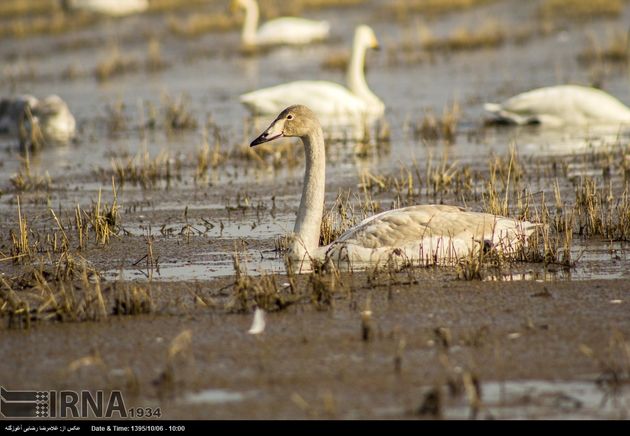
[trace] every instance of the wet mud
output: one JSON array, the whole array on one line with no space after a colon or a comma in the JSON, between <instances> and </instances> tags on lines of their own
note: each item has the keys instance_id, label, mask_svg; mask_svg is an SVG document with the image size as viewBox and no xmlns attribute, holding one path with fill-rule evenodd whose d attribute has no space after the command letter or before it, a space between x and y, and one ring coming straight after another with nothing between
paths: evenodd
<instances>
[{"instance_id":1,"label":"wet mud","mask_svg":"<svg viewBox=\"0 0 630 436\"><path fill-rule=\"evenodd\" d=\"M539 86L563 83L599 84L626 103L630 102L627 67L579 61L590 34L603 42L612 29L627 28L629 4L617 15L542 24L537 3L506 0L436 15L383 13L384 2L366 0L365 5L304 10L307 16L331 20L334 37L330 43L251 54L241 52L237 29L188 37L170 35L168 13L153 13L116 20L97 20L95 25L56 35L8 38L0 45L0 58L9 66L1 72L0 94L63 95L78 120L79 134L74 143L24 157L11 137L0 136L0 265L1 293L0 385L12 389L121 390L128 407L159 408L164 419L328 418L339 419L627 419L630 412L630 268L627 193L629 132L487 125L481 105ZM328 149L326 210L355 222L368 214L408 204L448 203L479 211L491 209L491 194L510 200L506 211L515 216L558 218L550 224L557 250L552 260L497 262L466 275L475 265L292 275L281 253L282 236L292 230L301 190L303 169L300 145L287 143L266 151L249 151L248 142L264 129L264 121L251 119L237 101L240 94L265 86L308 77L343 82L342 71L323 67L330 50L345 51L355 25L366 22L373 27L384 49L368 56L367 82L386 104L387 136L381 126L361 141L330 140ZM492 15L507 33L498 43L471 49L449 48L409 50L426 26L437 39L483 23ZM103 80L92 73L116 44L127 55L145 59L149 37L159 40L165 67L153 72L140 67ZM460 109L453 136L441 130L426 132L428 113L440 117L455 101ZM118 213L106 243L99 242L93 221L114 204ZM173 99L183 96L183 110L196 122L175 128L168 114ZM256 306L266 309L266 328L261 335L248 334ZM19 245L20 217L26 217L29 254ZM76 207L85 221L85 233L78 232ZM510 164L510 152L518 155L517 165ZM214 3L199 12L215 11Z\"/></svg>"}]
</instances>

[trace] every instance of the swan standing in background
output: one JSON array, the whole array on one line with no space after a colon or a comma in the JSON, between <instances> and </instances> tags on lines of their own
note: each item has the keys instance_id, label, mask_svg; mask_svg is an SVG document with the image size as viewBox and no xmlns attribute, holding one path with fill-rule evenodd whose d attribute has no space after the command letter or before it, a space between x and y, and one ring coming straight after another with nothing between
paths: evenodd
<instances>
[{"instance_id":1,"label":"swan standing in background","mask_svg":"<svg viewBox=\"0 0 630 436\"><path fill-rule=\"evenodd\" d=\"M385 107L383 103L369 88L366 82L364 74L365 53L368 48L378 48L378 42L372 29L364 24L355 29L352 55L347 72L347 82L349 89L333 82L325 81L297 81L258 90L244 94L240 97L240 101L255 115L273 115L292 104L297 103L309 106L319 117L326 118L332 117L353 118L369 116L377 117L383 115Z\"/></svg>"},{"instance_id":2,"label":"swan standing in background","mask_svg":"<svg viewBox=\"0 0 630 436\"><path fill-rule=\"evenodd\" d=\"M295 45L307 44L311 42L324 40L329 36L330 26L327 21L318 21L295 17L283 17L268 21L262 25L257 29L259 18L259 8L256 0L233 0L233 4L241 7L245 9L245 19L242 32L242 41L245 46L264 46L284 44Z\"/></svg>"},{"instance_id":3,"label":"swan standing in background","mask_svg":"<svg viewBox=\"0 0 630 436\"><path fill-rule=\"evenodd\" d=\"M551 126L595 124L607 124L630 123L630 109L614 97L600 90L594 88L572 85L562 85L541 88L519 94L499 104L493 103L486 103L483 108L497 116L502 120L520 124L538 123Z\"/></svg>"},{"instance_id":4,"label":"swan standing in background","mask_svg":"<svg viewBox=\"0 0 630 436\"><path fill-rule=\"evenodd\" d=\"M296 105L285 109L260 136L251 143L251 147L282 137L300 137L305 149L306 165L302 195L295 225L289 248L289 255L298 261L309 263L310 259L321 260L331 260L337 263L380 264L388 262L394 256L400 256L405 260L428 264L452 262L467 256L483 247L493 247L505 254L513 253L526 243L527 237L535 231L537 224L485 213L469 212L455 206L437 205L419 205L383 212L366 219L358 225L350 229L328 246L319 247L320 231L325 195L325 149L322 129L314 113L306 106Z\"/></svg>"},{"instance_id":5,"label":"swan standing in background","mask_svg":"<svg viewBox=\"0 0 630 436\"><path fill-rule=\"evenodd\" d=\"M23 95L15 98L8 98L0 100L0 132L5 132L18 139L22 148L29 146L33 148L39 148L44 145L66 144L75 136L76 128L76 122L66 103L58 95L51 95L40 101L32 95Z\"/></svg>"},{"instance_id":6,"label":"swan standing in background","mask_svg":"<svg viewBox=\"0 0 630 436\"><path fill-rule=\"evenodd\" d=\"M148 0L62 0L62 5L65 10L84 10L105 15L114 16L118 17L143 12L147 10L149 6Z\"/></svg>"}]
</instances>

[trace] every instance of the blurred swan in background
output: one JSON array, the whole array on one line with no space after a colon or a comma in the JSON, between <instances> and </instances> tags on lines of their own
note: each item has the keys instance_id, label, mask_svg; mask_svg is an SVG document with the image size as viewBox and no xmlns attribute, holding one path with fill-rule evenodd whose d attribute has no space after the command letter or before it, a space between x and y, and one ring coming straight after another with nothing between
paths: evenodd
<instances>
[{"instance_id":1,"label":"blurred swan in background","mask_svg":"<svg viewBox=\"0 0 630 436\"><path fill-rule=\"evenodd\" d=\"M30 108L35 106L38 102L37 98L31 95L26 94L11 98L4 98L0 99L0 133L9 134L17 134L17 129L19 125L30 110Z\"/></svg>"},{"instance_id":2,"label":"blurred swan in background","mask_svg":"<svg viewBox=\"0 0 630 436\"><path fill-rule=\"evenodd\" d=\"M0 133L6 133L18 139L21 147L41 148L46 145L56 145L68 143L76 134L76 122L66 103L58 95L51 95L40 101L32 95L23 95L13 98L7 98L0 100Z\"/></svg>"},{"instance_id":3,"label":"blurred swan in background","mask_svg":"<svg viewBox=\"0 0 630 436\"><path fill-rule=\"evenodd\" d=\"M50 95L40 102L32 109L33 117L38 123L45 141L55 143L65 143L71 140L75 136L76 130L76 121L65 101L56 95Z\"/></svg>"},{"instance_id":4,"label":"blurred swan in background","mask_svg":"<svg viewBox=\"0 0 630 436\"><path fill-rule=\"evenodd\" d=\"M257 29L259 18L259 8L256 0L233 0L232 6L239 6L245 9L245 19L242 32L242 41L245 46L259 46L284 44L299 45L321 40L325 39L329 36L330 26L327 21L318 21L295 17L284 17L271 20L263 24Z\"/></svg>"},{"instance_id":5,"label":"blurred swan in background","mask_svg":"<svg viewBox=\"0 0 630 436\"><path fill-rule=\"evenodd\" d=\"M65 10L83 10L111 16L123 16L143 12L147 10L149 6L148 0L62 0L62 5Z\"/></svg>"},{"instance_id":6,"label":"blurred swan in background","mask_svg":"<svg viewBox=\"0 0 630 436\"><path fill-rule=\"evenodd\" d=\"M493 103L486 103L483 107L501 120L519 124L538 123L551 126L595 124L607 124L630 123L630 109L614 97L598 89L574 85L562 85L558 86L545 87L519 94L499 104Z\"/></svg>"},{"instance_id":7,"label":"blurred swan in background","mask_svg":"<svg viewBox=\"0 0 630 436\"><path fill-rule=\"evenodd\" d=\"M306 165L302 195L293 234L290 239L289 256L309 266L311 260L330 260L338 264L381 264L397 259L432 264L457 261L483 249L493 249L506 254L514 253L527 243L527 237L533 233L538 225L533 223L485 213L469 212L455 206L439 205L418 205L383 212L366 219L340 236L337 240L326 246L319 246L320 232L325 196L325 148L323 132L315 114L305 106L295 105L285 109L259 137L252 141L251 147L282 137L300 137L305 149Z\"/></svg>"},{"instance_id":8,"label":"blurred swan in background","mask_svg":"<svg viewBox=\"0 0 630 436\"><path fill-rule=\"evenodd\" d=\"M364 73L365 53L368 48L378 48L378 42L373 31L369 26L361 25L355 29L352 55L347 72L347 82L349 89L336 83L328 81L313 81L301 80L258 90L241 95L240 100L254 115L276 114L288 106L295 104L302 104L307 106L320 117L325 120L350 118L377 117L383 115L385 108L384 104L369 88L366 82Z\"/></svg>"}]
</instances>

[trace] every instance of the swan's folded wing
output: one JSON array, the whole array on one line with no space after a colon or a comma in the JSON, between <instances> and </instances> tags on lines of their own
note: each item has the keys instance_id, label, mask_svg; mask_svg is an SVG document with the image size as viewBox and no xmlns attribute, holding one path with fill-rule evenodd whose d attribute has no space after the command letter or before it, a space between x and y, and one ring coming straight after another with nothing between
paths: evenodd
<instances>
[{"instance_id":1,"label":"swan's folded wing","mask_svg":"<svg viewBox=\"0 0 630 436\"><path fill-rule=\"evenodd\" d=\"M366 111L366 104L344 87L334 82L322 81L297 81L261 89L242 95L240 99L243 104L256 114L274 114L291 105L299 104L306 105L317 114L334 114L358 113Z\"/></svg>"},{"instance_id":2,"label":"swan's folded wing","mask_svg":"<svg viewBox=\"0 0 630 436\"><path fill-rule=\"evenodd\" d=\"M329 23L325 21L318 21L295 17L283 17L266 22L260 26L257 32L257 38L258 42L263 44L286 43L301 44L320 39L324 39L328 36L330 27Z\"/></svg>"},{"instance_id":3,"label":"swan's folded wing","mask_svg":"<svg viewBox=\"0 0 630 436\"><path fill-rule=\"evenodd\" d=\"M346 243L359 245L368 248L399 247L411 242L420 240L434 231L437 223L430 223L437 215L438 219L445 213L461 212L461 209L455 206L439 205L420 205L382 212L366 219L340 236L335 243Z\"/></svg>"},{"instance_id":4,"label":"swan's folded wing","mask_svg":"<svg viewBox=\"0 0 630 436\"><path fill-rule=\"evenodd\" d=\"M552 125L571 124L584 124L596 122L630 122L630 110L614 97L598 89L572 85L561 85L541 88L519 94L500 104L484 104L485 109L505 119L521 124L536 122Z\"/></svg>"},{"instance_id":5,"label":"swan's folded wing","mask_svg":"<svg viewBox=\"0 0 630 436\"><path fill-rule=\"evenodd\" d=\"M421 205L383 212L367 219L358 225L344 233L334 244L351 244L373 249L405 247L411 244L418 244L438 238L448 238L452 240L458 240L466 244L487 240L497 243L501 243L532 234L537 225L528 222L482 213L468 212L456 206L438 205Z\"/></svg>"}]
</instances>

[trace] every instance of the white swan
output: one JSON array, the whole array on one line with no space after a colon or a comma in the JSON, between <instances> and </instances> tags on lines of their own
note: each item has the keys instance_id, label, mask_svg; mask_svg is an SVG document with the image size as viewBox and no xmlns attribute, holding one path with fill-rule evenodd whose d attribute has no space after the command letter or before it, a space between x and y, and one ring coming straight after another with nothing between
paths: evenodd
<instances>
[{"instance_id":1,"label":"white swan","mask_svg":"<svg viewBox=\"0 0 630 436\"><path fill-rule=\"evenodd\" d=\"M76 122L66 103L58 95L51 95L40 101L32 95L23 95L13 98L8 98L0 100L0 132L5 132L18 139L22 148L28 145L36 148L43 145L51 144L63 144L68 142L75 136L76 128Z\"/></svg>"},{"instance_id":2,"label":"white swan","mask_svg":"<svg viewBox=\"0 0 630 436\"><path fill-rule=\"evenodd\" d=\"M147 10L149 6L148 0L62 0L62 6L67 10L84 10L105 15L118 17L143 12Z\"/></svg>"},{"instance_id":3,"label":"white swan","mask_svg":"<svg viewBox=\"0 0 630 436\"><path fill-rule=\"evenodd\" d=\"M44 140L49 143L65 143L71 140L75 136L76 130L76 121L65 101L56 95L51 95L39 102L31 109L34 118L38 124L43 136Z\"/></svg>"},{"instance_id":4,"label":"white swan","mask_svg":"<svg viewBox=\"0 0 630 436\"><path fill-rule=\"evenodd\" d=\"M383 103L369 88L365 80L364 71L365 51L369 48L378 48L378 42L372 29L364 24L356 28L354 38L352 56L347 72L347 81L349 89L333 82L325 81L297 81L258 90L241 95L240 100L254 115L271 115L276 114L288 106L297 103L309 106L321 118L346 118L377 117L383 115L385 107Z\"/></svg>"},{"instance_id":5,"label":"white swan","mask_svg":"<svg viewBox=\"0 0 630 436\"><path fill-rule=\"evenodd\" d=\"M242 32L242 41L245 46L264 46L285 44L292 45L298 45L307 44L311 42L324 40L329 36L330 28L330 24L326 21L318 21L295 17L284 17L271 20L263 24L257 29L259 17L259 8L256 0L234 0L233 4L241 7L245 9L245 19Z\"/></svg>"},{"instance_id":6,"label":"white swan","mask_svg":"<svg viewBox=\"0 0 630 436\"><path fill-rule=\"evenodd\" d=\"M306 166L301 200L289 249L290 257L309 264L310 259L325 260L346 264L381 264L398 257L414 262L428 264L452 262L469 255L479 249L493 247L504 253L513 253L526 242L528 236L535 231L537 224L484 213L469 212L455 206L437 205L419 205L383 212L369 218L349 230L328 246L319 247L320 230L325 194L325 149L322 129L314 113L305 106L295 105L284 110L261 135L252 142L251 147L281 137L300 137L305 148Z\"/></svg>"},{"instance_id":7,"label":"white swan","mask_svg":"<svg viewBox=\"0 0 630 436\"><path fill-rule=\"evenodd\" d=\"M630 109L614 97L600 90L594 88L572 85L562 85L541 88L519 94L499 104L493 103L486 103L483 108L497 116L502 120L520 124L538 123L552 126L588 124L609 124L630 123Z\"/></svg>"}]
</instances>

